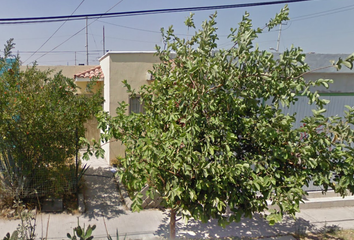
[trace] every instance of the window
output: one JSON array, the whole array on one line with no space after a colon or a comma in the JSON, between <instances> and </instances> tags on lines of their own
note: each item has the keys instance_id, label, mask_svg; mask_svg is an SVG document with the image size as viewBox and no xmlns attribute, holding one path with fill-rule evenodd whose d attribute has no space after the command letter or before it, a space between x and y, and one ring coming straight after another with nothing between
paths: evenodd
<instances>
[{"instance_id":1,"label":"window","mask_svg":"<svg viewBox=\"0 0 354 240\"><path fill-rule=\"evenodd\" d=\"M142 105L141 100L139 96L134 97L130 96L129 101L129 114L134 113L144 113L143 107L143 103Z\"/></svg>"}]
</instances>

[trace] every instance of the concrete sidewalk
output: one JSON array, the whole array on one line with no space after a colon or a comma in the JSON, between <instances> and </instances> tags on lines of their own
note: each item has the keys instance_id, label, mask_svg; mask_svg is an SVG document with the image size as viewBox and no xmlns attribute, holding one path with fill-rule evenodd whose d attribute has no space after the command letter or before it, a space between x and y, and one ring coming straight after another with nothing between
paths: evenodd
<instances>
[{"instance_id":1,"label":"concrete sidewalk","mask_svg":"<svg viewBox=\"0 0 354 240\"><path fill-rule=\"evenodd\" d=\"M77 225L78 218L81 226L86 226L95 224L97 227L93 234L96 239L106 239L107 234L105 229L115 239L117 229L121 237L128 239L144 239L169 238L169 215L167 211L153 210L145 210L138 213L134 213L126 209L122 201L115 181L114 180L112 170L105 161L101 159L92 158L87 163L91 166L85 177L87 186L85 193L86 203L86 212L79 215L71 215L62 213L58 214L40 214L37 218L36 232L38 240L47 235L49 239L67 239L66 234L68 233L72 234L73 230ZM285 218L283 222L274 226L270 226L261 216L257 214L251 219L244 219L239 223L233 223L224 229L218 226L217 221L212 220L205 224L191 220L187 224L180 220L177 224L177 236L181 238L203 238L234 237L245 238L294 239L290 234L302 234L306 231L314 231L319 230L324 227L330 227L334 226L345 229L354 228L354 207L342 207L339 208L302 209L297 216L297 220L290 218ZM15 230L20 220L8 220L0 219L0 240L7 233ZM48 226L48 234L46 230ZM47 225L49 218L49 225Z\"/></svg>"},{"instance_id":2,"label":"concrete sidewalk","mask_svg":"<svg viewBox=\"0 0 354 240\"><path fill-rule=\"evenodd\" d=\"M283 222L274 226L269 226L266 221L256 214L253 219L244 219L239 223L233 223L224 229L218 226L216 221L212 220L205 224L191 220L186 224L182 221L177 222L177 236L183 238L213 238L224 237L259 238L284 237L281 239L293 239L292 234L302 234L307 231L315 231L325 227L336 227L346 229L353 228L354 224L354 207L345 207L341 208L311 209L302 210L297 216L297 221L290 218L285 218ZM128 239L143 239L166 238L169 236L168 213L157 210L145 210L138 213L133 213L129 211L122 213L115 217L105 218L105 221L108 232L114 238L118 229L120 237L125 237ZM107 235L103 217L98 217L92 218L88 215L46 214L42 214L37 217L37 235L38 239L46 235L47 223L49 217L48 235L48 239L66 239L66 233L72 233L73 228L77 226L78 217L81 226L86 226L95 224L97 227L94 233L95 239L105 239ZM11 221L0 219L0 237L4 237L7 232L12 232L20 221Z\"/></svg>"}]
</instances>

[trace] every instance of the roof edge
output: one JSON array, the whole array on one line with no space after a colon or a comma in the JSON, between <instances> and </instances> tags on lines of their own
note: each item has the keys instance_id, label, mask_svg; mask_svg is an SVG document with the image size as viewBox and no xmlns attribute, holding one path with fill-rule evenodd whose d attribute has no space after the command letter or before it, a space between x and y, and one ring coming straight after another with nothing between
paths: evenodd
<instances>
[{"instance_id":1,"label":"roof edge","mask_svg":"<svg viewBox=\"0 0 354 240\"><path fill-rule=\"evenodd\" d=\"M157 52L155 51L109 51L107 52L103 55L103 56L99 58L99 61L103 60L106 57L110 54L154 54Z\"/></svg>"}]
</instances>

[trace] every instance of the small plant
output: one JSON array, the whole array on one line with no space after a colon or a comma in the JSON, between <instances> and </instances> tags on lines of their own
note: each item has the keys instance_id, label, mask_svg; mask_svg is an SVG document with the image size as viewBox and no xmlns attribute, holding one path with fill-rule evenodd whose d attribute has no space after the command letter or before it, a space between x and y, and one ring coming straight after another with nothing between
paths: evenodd
<instances>
[{"instance_id":1,"label":"small plant","mask_svg":"<svg viewBox=\"0 0 354 240\"><path fill-rule=\"evenodd\" d=\"M103 220L105 228L107 235L107 240L112 240L114 239L110 236L112 235L109 235L106 224L105 219L104 217ZM116 229L116 240L119 240L119 236L118 229ZM127 238L125 237L124 237L124 240Z\"/></svg>"},{"instance_id":2,"label":"small plant","mask_svg":"<svg viewBox=\"0 0 354 240\"><path fill-rule=\"evenodd\" d=\"M73 230L73 234L71 237L70 233L67 233L67 237L72 240L79 240L77 239L84 240L89 240L93 239L92 232L96 229L96 225L93 225L91 228L91 225L88 226L86 230L85 229L85 224L83 228L82 229L79 223L79 217L78 219L78 226Z\"/></svg>"},{"instance_id":3,"label":"small plant","mask_svg":"<svg viewBox=\"0 0 354 240\"><path fill-rule=\"evenodd\" d=\"M21 219L21 225L20 223L17 229L18 233L19 233L20 239L24 239L29 240L35 239L36 233L35 235L36 219L36 214L38 213L33 214L31 211L25 210L20 213Z\"/></svg>"},{"instance_id":4,"label":"small plant","mask_svg":"<svg viewBox=\"0 0 354 240\"><path fill-rule=\"evenodd\" d=\"M323 234L324 236L331 235L335 235L342 230L338 225L327 225L327 222L325 222L325 224L320 230L319 228L319 233Z\"/></svg>"},{"instance_id":5,"label":"small plant","mask_svg":"<svg viewBox=\"0 0 354 240\"><path fill-rule=\"evenodd\" d=\"M5 237L4 236L3 240L18 240L18 232L16 229L12 234L11 236L10 233L7 233Z\"/></svg>"},{"instance_id":6,"label":"small plant","mask_svg":"<svg viewBox=\"0 0 354 240\"><path fill-rule=\"evenodd\" d=\"M295 229L296 227L295 231L294 236L296 239L300 239L306 236L306 232L307 230L306 226L302 225L301 222L296 221L295 224Z\"/></svg>"},{"instance_id":7,"label":"small plant","mask_svg":"<svg viewBox=\"0 0 354 240\"><path fill-rule=\"evenodd\" d=\"M6 235L3 239L6 240L15 240L19 239L28 240L34 240L36 235L35 233L36 229L36 223L37 213L36 209L34 214L32 211L24 210L24 206L21 201L15 201L14 207L16 208L16 212L20 217L21 221L17 228L12 234L8 233Z\"/></svg>"},{"instance_id":8,"label":"small plant","mask_svg":"<svg viewBox=\"0 0 354 240\"><path fill-rule=\"evenodd\" d=\"M117 230L116 228L116 240L119 240L118 228ZM108 234L107 239L109 240L113 240L110 234L109 236ZM125 238L124 237L124 239L125 239Z\"/></svg>"}]
</instances>

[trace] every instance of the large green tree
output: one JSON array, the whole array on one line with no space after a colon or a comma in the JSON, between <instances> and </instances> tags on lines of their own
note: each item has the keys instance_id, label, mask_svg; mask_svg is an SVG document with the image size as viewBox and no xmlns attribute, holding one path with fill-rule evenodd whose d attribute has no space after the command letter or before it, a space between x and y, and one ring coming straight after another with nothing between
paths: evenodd
<instances>
[{"instance_id":1,"label":"large green tree","mask_svg":"<svg viewBox=\"0 0 354 240\"><path fill-rule=\"evenodd\" d=\"M78 88L73 80L58 73L51 77L51 71L40 71L35 66L30 66L24 71L20 71L19 66L20 61L18 57L11 56L11 50L14 46L13 40L9 40L4 49L5 54L0 60L0 67L1 71L0 82L0 147L2 164L6 167L12 177L12 184L16 185L21 183L23 188L27 184L31 184L32 179L44 177L44 181L49 181L50 175L50 169L61 167L71 163L80 146L78 145L79 138L85 136L85 130L84 123L100 110L103 100L101 92L99 91L90 95L77 95ZM42 177L37 176L41 170ZM65 173L58 171L56 175Z\"/></svg>"},{"instance_id":2,"label":"large green tree","mask_svg":"<svg viewBox=\"0 0 354 240\"><path fill-rule=\"evenodd\" d=\"M126 115L127 103L121 103L117 110L117 116L113 117L103 112L99 115L99 124L103 131L102 140L119 139L126 147L126 155L122 162L121 179L129 189L139 192L147 183L150 187L148 194L153 195L157 192L162 196L164 205L171 210L171 238L175 233L175 217L177 213L205 222L212 218L217 219L220 225L224 226L228 223L268 209L268 200L279 209L269 211L267 218L271 224L280 220L285 213L293 214L299 210L299 205L305 193L303 189L310 181L326 190L330 187L345 196L347 189L354 192L352 148L347 144L352 142L353 131L348 124L353 124L353 111L350 107L345 119L323 117L327 101L319 98L319 94L311 90L313 86L321 85L328 87L329 80L304 81L304 75L310 70L305 61L305 55L299 47L292 47L282 53L278 57L253 45L253 41L265 30L270 30L288 18L288 8L284 7L264 28L254 28L247 12L236 30L232 28L229 37L233 44L231 49L217 49L216 14L212 15L189 40L179 38L170 27L163 35L166 45L164 49L157 47L157 54L162 62L151 70L154 81L151 85L143 86L139 92L146 113ZM283 114L281 106L291 107L298 99L299 95L307 96L310 104L314 105L313 115L302 120L304 126L299 129L294 126L296 115ZM353 57L344 60L340 59L330 67L340 68L343 64L352 68ZM142 194L137 194L132 205L133 210L140 210ZM185 23L190 28L195 28L192 16ZM129 92L134 95L134 90L125 82Z\"/></svg>"}]
</instances>

